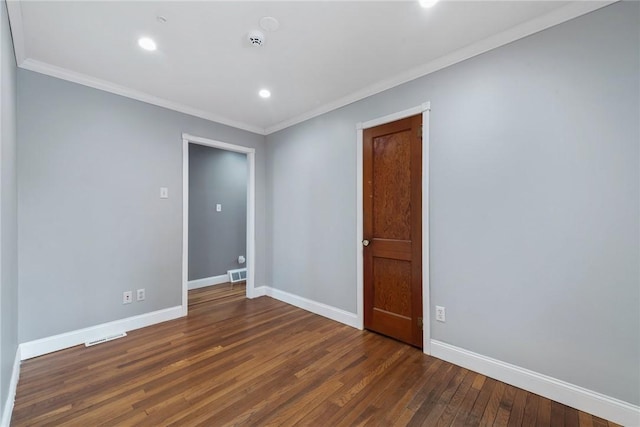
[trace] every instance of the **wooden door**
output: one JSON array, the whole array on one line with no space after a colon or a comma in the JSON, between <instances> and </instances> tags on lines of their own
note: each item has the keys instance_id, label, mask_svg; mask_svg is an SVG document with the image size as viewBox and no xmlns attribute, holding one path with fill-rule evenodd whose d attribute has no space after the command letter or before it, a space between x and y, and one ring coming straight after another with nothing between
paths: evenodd
<instances>
[{"instance_id":1,"label":"wooden door","mask_svg":"<svg viewBox=\"0 0 640 427\"><path fill-rule=\"evenodd\" d=\"M364 130L363 137L363 199L364 227L363 231L364 259L364 324L365 328L394 338L417 347L422 348L422 188L422 114Z\"/></svg>"}]
</instances>

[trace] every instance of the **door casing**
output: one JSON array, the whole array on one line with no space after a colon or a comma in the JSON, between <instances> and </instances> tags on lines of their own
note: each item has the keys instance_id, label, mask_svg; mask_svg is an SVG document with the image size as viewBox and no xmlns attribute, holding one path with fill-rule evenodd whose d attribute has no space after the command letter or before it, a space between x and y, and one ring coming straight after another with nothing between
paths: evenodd
<instances>
[{"instance_id":1,"label":"door casing","mask_svg":"<svg viewBox=\"0 0 640 427\"><path fill-rule=\"evenodd\" d=\"M189 144L196 144L244 154L247 156L248 175L247 180L247 217L246 246L247 254L246 259L247 265L246 298L253 298L257 296L255 289L255 204L255 148L236 145L183 133L183 202L183 207L182 272L182 306L183 316L187 316L188 310L188 220L189 213L188 209L189 201Z\"/></svg>"},{"instance_id":2,"label":"door casing","mask_svg":"<svg viewBox=\"0 0 640 427\"><path fill-rule=\"evenodd\" d=\"M363 235L363 130L392 122L421 113L423 126L422 131L422 276L423 332L423 352L431 355L430 340L430 331L429 258L429 145L429 125L430 103L426 102L419 106L365 122L356 124L357 134L357 192L356 196L357 202L356 253L357 277L357 324L360 329L364 329L364 297L363 248L362 243Z\"/></svg>"}]
</instances>

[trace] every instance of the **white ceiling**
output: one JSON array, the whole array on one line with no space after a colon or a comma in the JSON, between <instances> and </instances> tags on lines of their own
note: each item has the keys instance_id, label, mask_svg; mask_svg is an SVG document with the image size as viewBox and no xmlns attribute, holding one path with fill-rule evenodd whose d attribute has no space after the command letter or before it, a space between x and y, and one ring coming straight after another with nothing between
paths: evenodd
<instances>
[{"instance_id":1,"label":"white ceiling","mask_svg":"<svg viewBox=\"0 0 640 427\"><path fill-rule=\"evenodd\" d=\"M421 8L416 1L261 1L257 2L237 1L160 2L152 1L9 1L9 10L18 63L22 67L113 92L263 134L269 133L404 82L598 8L611 2L581 1L443 1L430 9ZM246 41L248 30L260 29L259 20L266 15L279 19L280 30L266 34L266 44L260 48L251 47ZM137 46L137 39L144 35L152 37L159 44L156 52L145 52ZM257 96L260 88L269 88L273 95L268 101ZM167 17L167 23L158 22L157 15Z\"/></svg>"}]
</instances>

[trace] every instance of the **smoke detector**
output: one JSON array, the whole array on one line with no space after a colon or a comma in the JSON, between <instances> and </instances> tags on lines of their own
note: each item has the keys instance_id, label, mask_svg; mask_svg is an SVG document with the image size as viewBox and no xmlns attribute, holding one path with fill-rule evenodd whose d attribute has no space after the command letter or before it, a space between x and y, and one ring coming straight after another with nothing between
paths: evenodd
<instances>
[{"instance_id":1,"label":"smoke detector","mask_svg":"<svg viewBox=\"0 0 640 427\"><path fill-rule=\"evenodd\" d=\"M257 47L259 47L263 45L265 41L265 37L263 33L257 30L254 30L248 33L248 40L251 45Z\"/></svg>"}]
</instances>

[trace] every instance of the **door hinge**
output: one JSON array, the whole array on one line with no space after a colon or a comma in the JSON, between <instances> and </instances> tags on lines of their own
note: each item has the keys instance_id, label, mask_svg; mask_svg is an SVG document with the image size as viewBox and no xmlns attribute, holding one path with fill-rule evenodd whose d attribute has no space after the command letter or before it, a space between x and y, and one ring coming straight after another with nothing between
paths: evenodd
<instances>
[{"instance_id":1,"label":"door hinge","mask_svg":"<svg viewBox=\"0 0 640 427\"><path fill-rule=\"evenodd\" d=\"M418 317L417 320L418 327L419 329L423 329L423 319L422 317Z\"/></svg>"},{"instance_id":2,"label":"door hinge","mask_svg":"<svg viewBox=\"0 0 640 427\"><path fill-rule=\"evenodd\" d=\"M422 124L418 129L417 133L417 137L420 138L422 138L423 128Z\"/></svg>"}]
</instances>

